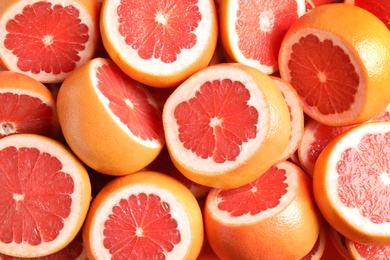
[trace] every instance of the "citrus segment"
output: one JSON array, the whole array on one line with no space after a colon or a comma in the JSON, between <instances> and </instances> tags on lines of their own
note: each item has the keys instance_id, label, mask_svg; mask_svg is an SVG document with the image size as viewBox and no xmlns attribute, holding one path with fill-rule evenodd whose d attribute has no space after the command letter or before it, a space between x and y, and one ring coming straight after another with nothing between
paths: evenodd
<instances>
[{"instance_id":1,"label":"citrus segment","mask_svg":"<svg viewBox=\"0 0 390 260\"><path fill-rule=\"evenodd\" d=\"M374 122L362 124L351 129L332 140L320 154L315 165L313 178L314 192L318 207L331 226L347 238L363 244L374 244L378 245L389 244L390 224L387 194L389 180L388 176L389 172L388 166L390 157L387 147L389 146L390 122Z\"/></svg>"},{"instance_id":2,"label":"citrus segment","mask_svg":"<svg viewBox=\"0 0 390 260\"><path fill-rule=\"evenodd\" d=\"M163 111L163 123L167 146L168 150L175 165L186 177L195 182L206 186L226 188L238 187L255 179L259 176L278 160L285 149L290 135L290 123L288 110L285 100L273 81L266 75L258 70L242 64L225 63L211 66L200 71L192 76L179 86L171 95L166 102Z\"/></svg>"},{"instance_id":3,"label":"citrus segment","mask_svg":"<svg viewBox=\"0 0 390 260\"><path fill-rule=\"evenodd\" d=\"M59 0L49 2L37 0L27 2L13 1L1 1L0 8L0 58L8 69L26 74L39 81L47 83L60 82L76 68L90 59L93 55L97 45L98 33L98 8L94 1L76 0L65 3Z\"/></svg>"},{"instance_id":4,"label":"citrus segment","mask_svg":"<svg viewBox=\"0 0 390 260\"><path fill-rule=\"evenodd\" d=\"M156 87L173 87L178 85L193 73L207 66L212 58L217 42L217 16L213 0L169 1L156 0L147 2L134 0L130 1L107 0L103 2L100 23L103 43L109 55L118 66L131 77L144 84Z\"/></svg>"},{"instance_id":5,"label":"citrus segment","mask_svg":"<svg viewBox=\"0 0 390 260\"><path fill-rule=\"evenodd\" d=\"M5 71L0 71L0 138L9 135L19 133L32 133L44 135L50 137L56 137L59 131L55 101L55 99L51 92L41 83L32 78L17 72Z\"/></svg>"},{"instance_id":6,"label":"citrus segment","mask_svg":"<svg viewBox=\"0 0 390 260\"><path fill-rule=\"evenodd\" d=\"M205 230L210 245L218 257L222 259L299 259L305 256L313 247L319 235L320 223L320 216L316 209L311 189L311 182L308 176L299 168L292 163L285 161L274 165L256 180L237 188L231 189L212 189L207 197L204 209Z\"/></svg>"},{"instance_id":7,"label":"citrus segment","mask_svg":"<svg viewBox=\"0 0 390 260\"><path fill-rule=\"evenodd\" d=\"M284 35L289 28L299 17L305 13L305 0L299 0L247 1L243 0L237 1L226 0L221 2L219 15L220 25L220 32L222 44L228 55L233 61L242 63L256 68L267 74L272 74L278 70L278 53Z\"/></svg>"},{"instance_id":8,"label":"citrus segment","mask_svg":"<svg viewBox=\"0 0 390 260\"><path fill-rule=\"evenodd\" d=\"M156 158L164 144L163 130L161 120L161 112L152 96L147 90L145 86L124 74L112 61L104 58L95 58L74 71L63 83L59 91L57 101L57 108L60 125L67 143L79 158L90 167L102 173L113 175L122 175L132 173L143 168Z\"/></svg>"},{"instance_id":9,"label":"citrus segment","mask_svg":"<svg viewBox=\"0 0 390 260\"><path fill-rule=\"evenodd\" d=\"M289 82L296 90L302 101L304 111L312 118L324 124L336 126L341 125L348 125L363 122L379 114L388 105L390 98L390 92L387 87L390 83L389 67L385 65L390 58L390 32L377 17L363 9L350 5L336 3L318 6L304 15L290 27L282 43L279 55L280 76Z\"/></svg>"},{"instance_id":10,"label":"citrus segment","mask_svg":"<svg viewBox=\"0 0 390 260\"><path fill-rule=\"evenodd\" d=\"M93 200L83 230L83 239L88 258L93 259L97 258L130 259L195 259L201 250L203 239L203 225L201 211L195 198L189 190L178 181L161 173L146 171L116 178L105 186Z\"/></svg>"},{"instance_id":11,"label":"citrus segment","mask_svg":"<svg viewBox=\"0 0 390 260\"><path fill-rule=\"evenodd\" d=\"M2 184L0 189L1 197L1 208L0 253L20 257L38 257L54 253L62 249L72 241L80 229L88 210L91 193L91 188L87 172L84 167L74 155L61 144L49 138L32 134L18 134L0 138L0 176Z\"/></svg>"}]
</instances>

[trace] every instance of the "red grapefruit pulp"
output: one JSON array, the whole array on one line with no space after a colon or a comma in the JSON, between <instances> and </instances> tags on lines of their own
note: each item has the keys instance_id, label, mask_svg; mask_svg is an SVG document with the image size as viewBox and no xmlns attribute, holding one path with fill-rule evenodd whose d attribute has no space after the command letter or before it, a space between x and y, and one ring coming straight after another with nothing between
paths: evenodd
<instances>
[{"instance_id":1,"label":"red grapefruit pulp","mask_svg":"<svg viewBox=\"0 0 390 260\"><path fill-rule=\"evenodd\" d=\"M36 0L32 1L3 1L0 5L0 59L4 62L5 66L11 70L20 72L30 76L42 82L62 82L69 73L92 57L97 46L98 26L97 22L98 12L97 4L93 1L75 0L67 3L62 1L43 1Z\"/></svg>"},{"instance_id":2,"label":"red grapefruit pulp","mask_svg":"<svg viewBox=\"0 0 390 260\"><path fill-rule=\"evenodd\" d=\"M0 188L0 253L21 257L36 257L43 256L57 252L69 244L75 237L79 231L89 208L91 188L87 172L79 160L66 148L60 143L46 137L32 134L15 134L0 139L0 180L2 184Z\"/></svg>"}]
</instances>

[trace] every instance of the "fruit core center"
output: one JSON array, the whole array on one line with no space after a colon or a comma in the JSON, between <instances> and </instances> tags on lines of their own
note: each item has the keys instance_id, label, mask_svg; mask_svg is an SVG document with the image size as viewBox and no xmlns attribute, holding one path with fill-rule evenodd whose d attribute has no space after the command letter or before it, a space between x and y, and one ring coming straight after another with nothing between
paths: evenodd
<instances>
[{"instance_id":1,"label":"fruit core center","mask_svg":"<svg viewBox=\"0 0 390 260\"><path fill-rule=\"evenodd\" d=\"M259 17L260 19L260 30L264 32L269 32L273 29L274 25L274 21L275 19L274 14L272 10L266 10L261 12Z\"/></svg>"},{"instance_id":2,"label":"fruit core center","mask_svg":"<svg viewBox=\"0 0 390 260\"><path fill-rule=\"evenodd\" d=\"M324 72L319 71L317 75L319 80L321 83L325 83L327 79L327 78Z\"/></svg>"},{"instance_id":3,"label":"fruit core center","mask_svg":"<svg viewBox=\"0 0 390 260\"><path fill-rule=\"evenodd\" d=\"M222 122L222 119L217 117L214 117L210 119L210 124L209 122L210 127L215 128L216 126L220 126Z\"/></svg>"},{"instance_id":4,"label":"fruit core center","mask_svg":"<svg viewBox=\"0 0 390 260\"><path fill-rule=\"evenodd\" d=\"M383 184L388 185L390 185L390 178L389 173L385 172L382 172L380 176L381 181L382 179Z\"/></svg>"},{"instance_id":5,"label":"fruit core center","mask_svg":"<svg viewBox=\"0 0 390 260\"><path fill-rule=\"evenodd\" d=\"M11 134L16 133L16 128L14 124L10 122L4 122L0 123L0 136L3 135L7 135Z\"/></svg>"},{"instance_id":6,"label":"fruit core center","mask_svg":"<svg viewBox=\"0 0 390 260\"><path fill-rule=\"evenodd\" d=\"M14 193L13 196L13 198L16 202L21 201L24 199L24 194L20 194Z\"/></svg>"},{"instance_id":7,"label":"fruit core center","mask_svg":"<svg viewBox=\"0 0 390 260\"><path fill-rule=\"evenodd\" d=\"M167 21L166 13L165 15L164 13L160 11L161 12L157 12L155 17L155 21L163 25L166 25Z\"/></svg>"},{"instance_id":8,"label":"fruit core center","mask_svg":"<svg viewBox=\"0 0 390 260\"><path fill-rule=\"evenodd\" d=\"M125 104L126 102L126 105L130 107L132 109L134 109L134 105L131 100L127 99L126 98Z\"/></svg>"},{"instance_id":9,"label":"fruit core center","mask_svg":"<svg viewBox=\"0 0 390 260\"><path fill-rule=\"evenodd\" d=\"M139 227L136 228L136 232L135 232L137 237L142 237L143 235L143 229Z\"/></svg>"},{"instance_id":10,"label":"fruit core center","mask_svg":"<svg viewBox=\"0 0 390 260\"><path fill-rule=\"evenodd\" d=\"M53 36L49 35L45 35L42 40L42 41L45 45L46 47L51 45L53 42Z\"/></svg>"}]
</instances>

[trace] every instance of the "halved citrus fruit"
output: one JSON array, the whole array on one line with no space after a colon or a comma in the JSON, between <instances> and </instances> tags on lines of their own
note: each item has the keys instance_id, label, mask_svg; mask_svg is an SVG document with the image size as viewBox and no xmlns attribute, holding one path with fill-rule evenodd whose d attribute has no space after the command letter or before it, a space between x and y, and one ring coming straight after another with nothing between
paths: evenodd
<instances>
[{"instance_id":1,"label":"halved citrus fruit","mask_svg":"<svg viewBox=\"0 0 390 260\"><path fill-rule=\"evenodd\" d=\"M91 196L91 186L86 169L76 156L62 144L50 138L34 134L15 134L0 139L0 177L2 185L0 187L0 253L18 257L39 257L55 253L69 244L76 236L80 230L89 208Z\"/></svg>"},{"instance_id":2,"label":"halved citrus fruit","mask_svg":"<svg viewBox=\"0 0 390 260\"><path fill-rule=\"evenodd\" d=\"M155 159L164 145L164 137L161 119L161 111L153 98L144 85L127 76L110 60L103 58L95 58L80 67L68 76L61 86L57 99L57 107L58 117L63 134L70 147L81 160L90 167L102 173L113 175L119 175L130 174L143 168Z\"/></svg>"},{"instance_id":3,"label":"halved citrus fruit","mask_svg":"<svg viewBox=\"0 0 390 260\"><path fill-rule=\"evenodd\" d=\"M187 178L195 182L206 186L224 188L232 188L241 186L256 179L278 160L286 148L290 135L290 118L286 102L278 88L269 76L254 68L239 63L225 63L211 66L196 73L184 82L170 95L163 108L163 124L167 147L173 162L178 170L184 174Z\"/></svg>"},{"instance_id":4,"label":"halved citrus fruit","mask_svg":"<svg viewBox=\"0 0 390 260\"><path fill-rule=\"evenodd\" d=\"M356 6L364 9L372 13L376 16L383 22L384 22L386 26L390 29L390 18L389 20L390 12L390 3L389 1L377 0L344 0L343 2L347 4L355 5Z\"/></svg>"},{"instance_id":5,"label":"halved citrus fruit","mask_svg":"<svg viewBox=\"0 0 390 260\"><path fill-rule=\"evenodd\" d=\"M0 138L9 135L19 133L32 133L44 135L50 137L57 137L59 130L56 108L55 99L51 92L43 84L32 78L21 73L9 71L0 71Z\"/></svg>"},{"instance_id":6,"label":"halved citrus fruit","mask_svg":"<svg viewBox=\"0 0 390 260\"><path fill-rule=\"evenodd\" d=\"M361 8L341 3L336 3L318 6L298 19L290 28L283 39L279 55L280 76L289 82L296 90L302 101L304 112L317 121L331 126L348 125L363 122L379 114L390 102L390 72L390 67L386 65L390 59L390 32L384 24L379 19L369 12Z\"/></svg>"},{"instance_id":7,"label":"halved citrus fruit","mask_svg":"<svg viewBox=\"0 0 390 260\"><path fill-rule=\"evenodd\" d=\"M0 5L0 58L8 69L25 74L41 82L47 83L60 82L76 68L92 58L96 48L99 36L98 22L99 18L99 9L96 1L82 0L63 1L59 0L46 1L40 0L23 1L1 0Z\"/></svg>"},{"instance_id":8,"label":"halved citrus fruit","mask_svg":"<svg viewBox=\"0 0 390 260\"><path fill-rule=\"evenodd\" d=\"M319 156L315 165L313 177L314 194L318 206L325 218L333 228L347 238L363 244L378 245L390 244L390 219L389 215L390 209L389 197L387 196L390 180L389 175L390 153L389 147L390 143L390 122L371 122L354 127L333 139L323 150Z\"/></svg>"},{"instance_id":9,"label":"halved citrus fruit","mask_svg":"<svg viewBox=\"0 0 390 260\"><path fill-rule=\"evenodd\" d=\"M275 83L279 90L281 91L289 109L290 117L291 132L289 141L285 150L280 158L280 162L289 158L295 153L299 146L301 142L304 132L304 114L300 99L294 88L286 81L279 77L271 76L271 78Z\"/></svg>"},{"instance_id":10,"label":"halved citrus fruit","mask_svg":"<svg viewBox=\"0 0 390 260\"><path fill-rule=\"evenodd\" d=\"M316 207L312 192L311 180L301 169L292 163L285 161L274 165L257 179L241 187L232 189L212 189L206 199L204 210L204 217L206 234L210 245L218 257L222 259L300 259L309 253L317 241L321 223L321 217Z\"/></svg>"},{"instance_id":11,"label":"halved citrus fruit","mask_svg":"<svg viewBox=\"0 0 390 260\"><path fill-rule=\"evenodd\" d=\"M347 239L346 241L346 245L350 254L353 258L353 259L360 260L379 260L390 259L390 246L388 245L379 246L362 244L352 241L354 240Z\"/></svg>"},{"instance_id":12,"label":"halved citrus fruit","mask_svg":"<svg viewBox=\"0 0 390 260\"><path fill-rule=\"evenodd\" d=\"M278 70L278 56L280 45L285 34L291 25L306 11L305 4L305 0L269 0L265 1L249 0L241 0L237 1L229 0L225 0L220 3L219 19L220 21L220 35L223 46L227 54L233 61L242 63L256 68L267 74L272 74Z\"/></svg>"},{"instance_id":13,"label":"halved citrus fruit","mask_svg":"<svg viewBox=\"0 0 390 260\"><path fill-rule=\"evenodd\" d=\"M213 0L194 0L182 1L170 0L144 1L132 0L128 1L105 0L102 7L100 25L103 43L108 53L113 60L126 74L138 81L154 87L174 87L178 85L193 73L207 66L212 58L217 42L218 29L217 16Z\"/></svg>"},{"instance_id":14,"label":"halved citrus fruit","mask_svg":"<svg viewBox=\"0 0 390 260\"><path fill-rule=\"evenodd\" d=\"M89 259L196 259L202 247L204 233L202 215L198 202L189 190L181 183L173 178L161 173L148 171L144 171L125 176L118 177L106 185L93 200L83 228L83 242Z\"/></svg>"}]
</instances>

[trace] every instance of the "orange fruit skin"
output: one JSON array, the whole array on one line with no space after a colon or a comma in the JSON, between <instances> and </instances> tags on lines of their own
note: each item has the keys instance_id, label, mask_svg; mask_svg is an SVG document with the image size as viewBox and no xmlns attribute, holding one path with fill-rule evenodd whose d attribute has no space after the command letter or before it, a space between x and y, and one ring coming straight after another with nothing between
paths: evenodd
<instances>
[{"instance_id":1,"label":"orange fruit skin","mask_svg":"<svg viewBox=\"0 0 390 260\"><path fill-rule=\"evenodd\" d=\"M201 210L196 199L188 189L181 183L175 179L162 173L150 171L142 171L130 175L118 177L106 184L92 202L82 230L83 243L88 257L88 259L99 259L99 256L95 254L94 250L91 246L91 227L95 221L94 216L98 213L96 212L103 209L105 201L110 200L110 195L120 189L125 189L134 185L145 184L145 192L147 193L147 187L154 186L168 191L174 195L177 199L177 201L185 207L190 223L191 229L186 232L192 233L192 238L186 257L183 259L196 259L202 249L204 238L204 230Z\"/></svg>"},{"instance_id":2,"label":"orange fruit skin","mask_svg":"<svg viewBox=\"0 0 390 260\"><path fill-rule=\"evenodd\" d=\"M339 211L335 204L333 202L328 191L327 176L327 172L334 171L328 167L329 158L339 142L342 142L342 139L352 131L360 126L357 126L335 137L323 150L319 156L314 167L313 182L313 188L315 201L322 214L329 224L329 225L346 238L356 241L363 244L378 245L388 245L390 242L390 238L384 231L384 234L377 234L374 236L370 236L348 221L348 216L343 216ZM368 124L377 124L375 123L365 123ZM337 186L337 183L332 184ZM333 195L337 197L337 194Z\"/></svg>"},{"instance_id":3,"label":"orange fruit skin","mask_svg":"<svg viewBox=\"0 0 390 260\"><path fill-rule=\"evenodd\" d=\"M321 217L316 207L313 197L310 178L299 168L300 173L299 182L300 187L295 199L284 209L277 214L254 223L233 225L223 223L216 219L208 206L210 202L210 196L207 197L204 210L204 217L206 234L210 245L219 258L224 259L260 259L264 260L269 259L300 259L309 253L317 240L320 231L321 221Z\"/></svg>"},{"instance_id":4,"label":"orange fruit skin","mask_svg":"<svg viewBox=\"0 0 390 260\"><path fill-rule=\"evenodd\" d=\"M315 28L327 32L334 34L351 47L351 49L358 59L358 66L363 67L363 74L361 80L366 81L366 86L365 93L357 93L365 96L365 102L359 114L353 120L346 122L341 121L339 122L326 123L334 125L344 125L361 123L370 119L377 115L386 108L390 101L390 66L388 66L390 58L390 33L386 26L375 16L362 8L342 3L334 3L332 4L320 5L298 19L290 28L287 32L284 39L288 39L303 29ZM285 40L283 40L279 57L279 62L287 59L284 49ZM286 79L286 72L284 67L279 65L281 77Z\"/></svg>"},{"instance_id":5,"label":"orange fruit skin","mask_svg":"<svg viewBox=\"0 0 390 260\"><path fill-rule=\"evenodd\" d=\"M114 41L119 40L108 36L107 34L107 30L117 30L117 28L108 28L104 18L106 15L107 11L105 7L108 1L103 1L101 12L100 27L101 35L104 46L111 59L128 75L136 80L152 87L165 88L176 87L194 73L208 66L214 54L218 39L218 21L216 9L213 0L208 0L210 3L210 12L213 13L214 20L212 23L211 33L208 40L209 44L203 51L201 54L197 53L198 59L190 66L183 64L182 69L171 74L164 73L164 71L160 71L161 74L155 75L142 70L135 65L129 64L125 59L126 53L113 47Z\"/></svg>"},{"instance_id":6,"label":"orange fruit skin","mask_svg":"<svg viewBox=\"0 0 390 260\"><path fill-rule=\"evenodd\" d=\"M286 147L290 137L290 117L287 105L280 91L270 77L256 69L248 66L237 63L224 63L211 66L205 69L213 69L213 66L238 67L250 74L260 87L266 100L268 100L270 124L266 137L261 145L254 154L243 163L230 170L217 173L210 174L206 172L190 168L170 153L172 161L178 170L183 173L186 177L195 182L206 186L220 188L236 188L256 179L275 163L279 160ZM168 151L176 149L167 137L166 142ZM165 131L170 131L169 126L163 120ZM163 118L164 116L164 108L163 110Z\"/></svg>"},{"instance_id":7,"label":"orange fruit skin","mask_svg":"<svg viewBox=\"0 0 390 260\"><path fill-rule=\"evenodd\" d=\"M100 38L99 24L101 4L99 1L93 0L94 1L88 0L72 0L63 4L67 4L71 5L72 1L76 2L85 8L91 19L94 25L94 28L88 28L92 30L91 31L90 39L91 37L93 40L92 44L93 50L92 50L88 59L92 58L95 52L98 45L98 42ZM7 12L9 8L12 8L16 1L12 0L0 0L0 18L3 13ZM7 63L2 60L0 54L0 64L5 68L9 69ZM51 81L45 82L41 81L44 83L59 83L63 81L63 79L61 80L56 79ZM38 0L33 2L39 2Z\"/></svg>"},{"instance_id":8,"label":"orange fruit skin","mask_svg":"<svg viewBox=\"0 0 390 260\"><path fill-rule=\"evenodd\" d=\"M94 63L100 61L111 62L103 58L95 58L82 66L66 78L59 91L57 99L57 107L58 117L65 140L77 156L86 164L97 171L102 173L116 176L129 174L138 171L154 160L160 152L163 147L147 147L131 137L121 128L101 102L92 84L90 75L94 72L93 67Z\"/></svg>"}]
</instances>

